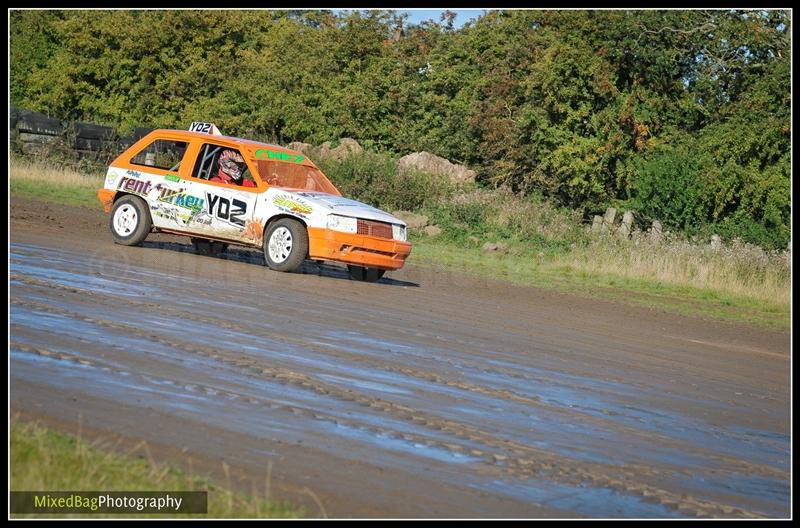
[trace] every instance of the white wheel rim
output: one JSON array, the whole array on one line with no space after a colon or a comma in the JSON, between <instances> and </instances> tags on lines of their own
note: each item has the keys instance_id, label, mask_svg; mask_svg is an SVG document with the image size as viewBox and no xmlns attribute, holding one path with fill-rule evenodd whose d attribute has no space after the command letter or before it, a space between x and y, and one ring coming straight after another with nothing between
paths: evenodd
<instances>
[{"instance_id":1,"label":"white wheel rim","mask_svg":"<svg viewBox=\"0 0 800 528\"><path fill-rule=\"evenodd\" d=\"M268 252L271 260L275 263L283 263L289 256L293 246L293 242L291 232L285 227L281 226L274 230L271 235L268 244Z\"/></svg>"},{"instance_id":2,"label":"white wheel rim","mask_svg":"<svg viewBox=\"0 0 800 528\"><path fill-rule=\"evenodd\" d=\"M131 235L136 229L138 222L138 216L134 207L129 204L124 204L116 210L113 221L115 231L121 236L126 237Z\"/></svg>"}]
</instances>

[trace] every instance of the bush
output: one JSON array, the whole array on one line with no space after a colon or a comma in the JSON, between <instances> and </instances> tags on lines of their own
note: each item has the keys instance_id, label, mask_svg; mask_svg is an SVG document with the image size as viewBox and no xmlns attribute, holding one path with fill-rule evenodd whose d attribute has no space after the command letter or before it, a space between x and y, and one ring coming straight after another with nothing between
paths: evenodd
<instances>
[{"instance_id":1,"label":"bush","mask_svg":"<svg viewBox=\"0 0 800 528\"><path fill-rule=\"evenodd\" d=\"M566 252L572 245L586 241L586 234L580 227L580 218L577 212L557 207L537 195L522 197L505 188L491 190L469 186L449 197L441 199L425 208L432 221L443 229L444 235L452 241L468 245L468 239L472 236L487 240L507 240L523 251L543 251L554 253Z\"/></svg>"},{"instance_id":2,"label":"bush","mask_svg":"<svg viewBox=\"0 0 800 528\"><path fill-rule=\"evenodd\" d=\"M344 195L389 211L401 209L411 211L420 209L427 203L431 203L440 198L452 194L454 186L441 177L419 172L398 173L396 158L368 152L348 156L344 160L324 159L317 161L318 165Z\"/></svg>"},{"instance_id":3,"label":"bush","mask_svg":"<svg viewBox=\"0 0 800 528\"><path fill-rule=\"evenodd\" d=\"M701 187L700 176L701 167L697 157L682 149L663 151L640 163L637 176L633 188L634 192L633 207L648 217L659 220L667 227L689 231L693 231L706 222L709 216L708 207Z\"/></svg>"}]
</instances>

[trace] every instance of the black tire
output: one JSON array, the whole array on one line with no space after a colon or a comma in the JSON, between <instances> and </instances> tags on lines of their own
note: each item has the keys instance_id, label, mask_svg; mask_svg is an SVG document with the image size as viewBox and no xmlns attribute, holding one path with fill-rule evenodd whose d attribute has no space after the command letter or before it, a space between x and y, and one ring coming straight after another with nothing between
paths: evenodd
<instances>
[{"instance_id":1,"label":"black tire","mask_svg":"<svg viewBox=\"0 0 800 528\"><path fill-rule=\"evenodd\" d=\"M126 194L115 202L110 215L109 226L115 243L130 246L140 245L145 240L152 228L152 221L149 210L144 200L136 196Z\"/></svg>"},{"instance_id":2,"label":"black tire","mask_svg":"<svg viewBox=\"0 0 800 528\"><path fill-rule=\"evenodd\" d=\"M66 123L57 119L49 117L40 113L20 110L18 115L19 117L16 124L18 131L32 134L43 135L59 136L66 130Z\"/></svg>"},{"instance_id":3,"label":"black tire","mask_svg":"<svg viewBox=\"0 0 800 528\"><path fill-rule=\"evenodd\" d=\"M116 136L116 132L114 128L108 126L77 122L74 123L75 137L89 140L106 141L111 140Z\"/></svg>"},{"instance_id":4,"label":"black tire","mask_svg":"<svg viewBox=\"0 0 800 528\"><path fill-rule=\"evenodd\" d=\"M290 272L296 270L304 261L308 253L308 234L304 225L298 221L290 218L282 218L270 224L264 237L264 254L267 266L275 271Z\"/></svg>"},{"instance_id":5,"label":"black tire","mask_svg":"<svg viewBox=\"0 0 800 528\"><path fill-rule=\"evenodd\" d=\"M191 237L191 242L196 252L201 255L213 256L217 256L225 252L228 248L228 244L220 241L213 241L208 239Z\"/></svg>"},{"instance_id":6,"label":"black tire","mask_svg":"<svg viewBox=\"0 0 800 528\"><path fill-rule=\"evenodd\" d=\"M385 270L381 269L352 265L348 265L348 269L351 277L356 280L367 282L376 282L383 277Z\"/></svg>"}]
</instances>

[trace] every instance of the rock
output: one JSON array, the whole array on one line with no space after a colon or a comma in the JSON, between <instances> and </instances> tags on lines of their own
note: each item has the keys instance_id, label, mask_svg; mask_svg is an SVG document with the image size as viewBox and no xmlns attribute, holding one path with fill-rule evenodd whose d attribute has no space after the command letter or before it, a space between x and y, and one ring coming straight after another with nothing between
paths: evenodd
<instances>
[{"instance_id":1,"label":"rock","mask_svg":"<svg viewBox=\"0 0 800 528\"><path fill-rule=\"evenodd\" d=\"M401 172L413 170L446 177L452 183L457 184L474 182L476 173L462 165L454 164L446 159L427 152L417 152L402 157L398 162L398 172Z\"/></svg>"},{"instance_id":2,"label":"rock","mask_svg":"<svg viewBox=\"0 0 800 528\"><path fill-rule=\"evenodd\" d=\"M723 244L720 236L714 233L711 237L710 245L711 249L716 251L717 250L721 249Z\"/></svg>"},{"instance_id":3,"label":"rock","mask_svg":"<svg viewBox=\"0 0 800 528\"><path fill-rule=\"evenodd\" d=\"M297 151L307 156L312 155L314 147L311 144L297 141L296 142L292 142L286 145L286 148Z\"/></svg>"},{"instance_id":4,"label":"rock","mask_svg":"<svg viewBox=\"0 0 800 528\"><path fill-rule=\"evenodd\" d=\"M391 213L396 217L404 221L409 229L422 229L428 225L428 217L424 215L421 215L406 211L396 211Z\"/></svg>"},{"instance_id":5,"label":"rock","mask_svg":"<svg viewBox=\"0 0 800 528\"><path fill-rule=\"evenodd\" d=\"M508 253L508 244L501 242L491 243L493 242L487 242L482 247L483 251L488 252Z\"/></svg>"},{"instance_id":6,"label":"rock","mask_svg":"<svg viewBox=\"0 0 800 528\"><path fill-rule=\"evenodd\" d=\"M363 153L363 149L357 141L351 138L342 138L337 147L331 149L331 143L330 141L323 143L319 149L318 156L322 158L332 158L340 161L350 156L350 155Z\"/></svg>"},{"instance_id":7,"label":"rock","mask_svg":"<svg viewBox=\"0 0 800 528\"><path fill-rule=\"evenodd\" d=\"M626 239L630 235L631 229L633 222L633 213L630 211L626 211L623 216L621 224L618 230L618 234Z\"/></svg>"},{"instance_id":8,"label":"rock","mask_svg":"<svg viewBox=\"0 0 800 528\"><path fill-rule=\"evenodd\" d=\"M610 228L613 226L616 214L616 208L608 207L603 218L603 222L604 226Z\"/></svg>"},{"instance_id":9,"label":"rock","mask_svg":"<svg viewBox=\"0 0 800 528\"><path fill-rule=\"evenodd\" d=\"M603 225L603 217L599 215L594 215L591 230L592 233L598 233L602 231Z\"/></svg>"},{"instance_id":10,"label":"rock","mask_svg":"<svg viewBox=\"0 0 800 528\"><path fill-rule=\"evenodd\" d=\"M662 235L662 226L660 222L656 220L652 222L652 225L650 231L650 236L651 240L657 243L660 242Z\"/></svg>"},{"instance_id":11,"label":"rock","mask_svg":"<svg viewBox=\"0 0 800 528\"><path fill-rule=\"evenodd\" d=\"M442 229L439 227L435 225L429 225L424 228L424 232L429 236L432 237L440 235L442 233Z\"/></svg>"}]
</instances>

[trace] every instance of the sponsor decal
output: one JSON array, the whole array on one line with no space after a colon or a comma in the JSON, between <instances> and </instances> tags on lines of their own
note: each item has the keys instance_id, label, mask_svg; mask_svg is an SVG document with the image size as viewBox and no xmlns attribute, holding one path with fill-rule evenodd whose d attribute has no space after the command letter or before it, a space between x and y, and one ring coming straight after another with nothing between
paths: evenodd
<instances>
[{"instance_id":1,"label":"sponsor decal","mask_svg":"<svg viewBox=\"0 0 800 528\"><path fill-rule=\"evenodd\" d=\"M158 183L155 188L159 191L158 201L168 203L180 207L191 210L196 213L202 211L205 203L204 199L190 195L185 193L183 188L178 189L174 189Z\"/></svg>"},{"instance_id":2,"label":"sponsor decal","mask_svg":"<svg viewBox=\"0 0 800 528\"><path fill-rule=\"evenodd\" d=\"M304 156L274 151L270 149L257 149L254 156L259 159L265 159L283 161L297 163L301 163L305 158Z\"/></svg>"},{"instance_id":3,"label":"sponsor decal","mask_svg":"<svg viewBox=\"0 0 800 528\"><path fill-rule=\"evenodd\" d=\"M203 226L210 226L213 218L203 211L191 210L186 212L173 205L159 202L149 206L153 214L170 221L186 226L192 223Z\"/></svg>"},{"instance_id":4,"label":"sponsor decal","mask_svg":"<svg viewBox=\"0 0 800 528\"><path fill-rule=\"evenodd\" d=\"M190 217L187 223L193 222L200 225L211 226L213 218L208 214L204 212L200 212Z\"/></svg>"},{"instance_id":5,"label":"sponsor decal","mask_svg":"<svg viewBox=\"0 0 800 528\"><path fill-rule=\"evenodd\" d=\"M180 182L180 178L176 175L172 174L167 174L164 176L166 180L174 182Z\"/></svg>"},{"instance_id":6,"label":"sponsor decal","mask_svg":"<svg viewBox=\"0 0 800 528\"><path fill-rule=\"evenodd\" d=\"M244 235L260 245L262 243L263 233L263 225L259 220L251 219L248 220Z\"/></svg>"},{"instance_id":7,"label":"sponsor decal","mask_svg":"<svg viewBox=\"0 0 800 528\"><path fill-rule=\"evenodd\" d=\"M106 179L109 185L113 185L115 184L119 174L114 171L112 171L107 174Z\"/></svg>"},{"instance_id":8,"label":"sponsor decal","mask_svg":"<svg viewBox=\"0 0 800 528\"><path fill-rule=\"evenodd\" d=\"M181 218L176 207L163 204L162 203L151 204L150 208L153 214L170 221L178 222L179 218L185 222L185 219Z\"/></svg>"},{"instance_id":9,"label":"sponsor decal","mask_svg":"<svg viewBox=\"0 0 800 528\"><path fill-rule=\"evenodd\" d=\"M277 195L272 202L282 210L294 213L303 216L312 213L312 208L308 205L284 195Z\"/></svg>"},{"instance_id":10,"label":"sponsor decal","mask_svg":"<svg viewBox=\"0 0 800 528\"><path fill-rule=\"evenodd\" d=\"M246 215L247 203L241 200L234 198L229 199L221 196L216 195L206 192L207 206L207 213L224 221L243 228L245 227L245 221L244 216Z\"/></svg>"},{"instance_id":11,"label":"sponsor decal","mask_svg":"<svg viewBox=\"0 0 800 528\"><path fill-rule=\"evenodd\" d=\"M148 194L151 188L151 182L130 177L123 177L117 187L117 189L134 194L145 196Z\"/></svg>"}]
</instances>

